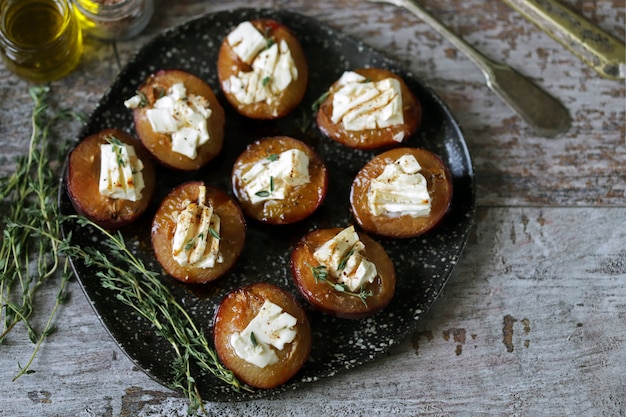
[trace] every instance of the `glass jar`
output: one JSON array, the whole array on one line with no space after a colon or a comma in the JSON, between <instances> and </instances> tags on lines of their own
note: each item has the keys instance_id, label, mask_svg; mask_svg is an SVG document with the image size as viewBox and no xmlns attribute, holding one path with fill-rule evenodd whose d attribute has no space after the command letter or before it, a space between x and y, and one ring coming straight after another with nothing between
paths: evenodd
<instances>
[{"instance_id":1,"label":"glass jar","mask_svg":"<svg viewBox=\"0 0 626 417\"><path fill-rule=\"evenodd\" d=\"M147 26L154 12L154 0L74 0L77 15L79 19L84 32L88 35L103 40L119 40L131 38L137 35Z\"/></svg>"},{"instance_id":2,"label":"glass jar","mask_svg":"<svg viewBox=\"0 0 626 417\"><path fill-rule=\"evenodd\" d=\"M0 5L0 47L3 59L8 69L25 79L36 82L46 82L62 78L73 70L79 64L82 53L82 41L81 30L69 0L1 0Z\"/></svg>"}]
</instances>

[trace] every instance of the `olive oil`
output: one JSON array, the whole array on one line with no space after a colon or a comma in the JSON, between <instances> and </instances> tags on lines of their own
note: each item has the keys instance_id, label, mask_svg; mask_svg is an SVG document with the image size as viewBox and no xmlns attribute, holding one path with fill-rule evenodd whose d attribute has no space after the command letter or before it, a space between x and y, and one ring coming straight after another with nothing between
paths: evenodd
<instances>
[{"instance_id":1,"label":"olive oil","mask_svg":"<svg viewBox=\"0 0 626 417\"><path fill-rule=\"evenodd\" d=\"M37 82L47 82L63 77L73 70L79 62L82 52L82 34L71 4L66 0L5 0L0 3L0 42L3 57L8 69L25 79Z\"/></svg>"}]
</instances>

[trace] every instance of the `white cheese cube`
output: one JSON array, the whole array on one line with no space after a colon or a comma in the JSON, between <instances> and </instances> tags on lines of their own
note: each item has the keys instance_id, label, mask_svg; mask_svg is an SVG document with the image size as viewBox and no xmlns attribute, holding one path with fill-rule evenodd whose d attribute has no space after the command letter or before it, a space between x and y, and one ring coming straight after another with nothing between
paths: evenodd
<instances>
[{"instance_id":1,"label":"white cheese cube","mask_svg":"<svg viewBox=\"0 0 626 417\"><path fill-rule=\"evenodd\" d=\"M366 247L360 239L353 225L344 229L332 238L323 244L313 253L313 257L321 264L327 267L331 276L337 279L338 283L346 285L350 291L356 291L367 283L372 283L378 274L375 264L366 259L361 253Z\"/></svg>"},{"instance_id":2,"label":"white cheese cube","mask_svg":"<svg viewBox=\"0 0 626 417\"><path fill-rule=\"evenodd\" d=\"M182 82L181 82L173 84L170 88L170 94L169 94L174 101L182 100L182 99L186 98L187 94L186 92L186 88Z\"/></svg>"},{"instance_id":3,"label":"white cheese cube","mask_svg":"<svg viewBox=\"0 0 626 417\"><path fill-rule=\"evenodd\" d=\"M288 46L284 40L281 40L279 47L280 52L278 59L274 68L272 77L271 88L274 94L278 94L286 89L290 85L293 80L297 80L298 76L298 72L294 61Z\"/></svg>"},{"instance_id":4,"label":"white cheese cube","mask_svg":"<svg viewBox=\"0 0 626 417\"><path fill-rule=\"evenodd\" d=\"M141 106L142 100L141 96L137 95L136 95L124 101L124 103L125 107L131 109L135 109Z\"/></svg>"},{"instance_id":5,"label":"white cheese cube","mask_svg":"<svg viewBox=\"0 0 626 417\"><path fill-rule=\"evenodd\" d=\"M146 110L146 115L150 123L151 127L154 132L171 134L177 131L179 127L178 122L174 117L172 113L169 109L165 108L152 108Z\"/></svg>"},{"instance_id":6,"label":"white cheese cube","mask_svg":"<svg viewBox=\"0 0 626 417\"><path fill-rule=\"evenodd\" d=\"M291 149L280 153L274 160L264 159L255 163L247 170L242 174L243 189L252 204L256 204L268 200L283 200L291 187L296 187L310 182L309 167L309 158L305 153L297 149Z\"/></svg>"},{"instance_id":7,"label":"white cheese cube","mask_svg":"<svg viewBox=\"0 0 626 417\"><path fill-rule=\"evenodd\" d=\"M204 204L204 191L201 189L199 203L191 202L181 212L176 215L176 225L172 241L172 256L180 266L192 266L198 268L212 268L218 263L224 262L219 250L220 217L213 210L213 206Z\"/></svg>"},{"instance_id":8,"label":"white cheese cube","mask_svg":"<svg viewBox=\"0 0 626 417\"><path fill-rule=\"evenodd\" d=\"M141 192L144 187L144 183L142 171L143 165L136 155L133 146L113 144L102 144L100 147L100 168L99 191L101 195L111 198L133 201L137 201L142 198Z\"/></svg>"},{"instance_id":9,"label":"white cheese cube","mask_svg":"<svg viewBox=\"0 0 626 417\"><path fill-rule=\"evenodd\" d=\"M337 88L333 95L333 111L331 117L333 123L341 122L345 130L354 131L389 127L404 123L402 104L401 88L398 80L390 78L374 82L369 82L363 77L356 73L346 71L339 80ZM404 135L393 138L399 141L403 139Z\"/></svg>"},{"instance_id":10,"label":"white cheese cube","mask_svg":"<svg viewBox=\"0 0 626 417\"><path fill-rule=\"evenodd\" d=\"M267 42L264 36L248 21L240 23L227 37L227 40L239 58L244 62L248 64L251 64L255 57L267 46Z\"/></svg>"},{"instance_id":11,"label":"white cheese cube","mask_svg":"<svg viewBox=\"0 0 626 417\"><path fill-rule=\"evenodd\" d=\"M256 316L250 321L245 329L240 333L234 333L231 337L230 342L236 353L239 357L256 366L263 368L270 364L276 363L278 359L275 350L283 350L286 344L292 342L295 338L297 334L295 327L298 319L286 312L279 306L267 300L265 300L263 305Z\"/></svg>"},{"instance_id":12,"label":"white cheese cube","mask_svg":"<svg viewBox=\"0 0 626 417\"><path fill-rule=\"evenodd\" d=\"M171 134L172 140L172 149L173 151L186 156L191 159L194 159L197 155L197 146L199 137L199 133L194 129L190 127L184 127L178 130Z\"/></svg>"},{"instance_id":13,"label":"white cheese cube","mask_svg":"<svg viewBox=\"0 0 626 417\"><path fill-rule=\"evenodd\" d=\"M184 83L176 83L171 86L165 95L157 100L152 108L146 110L146 115L154 132L169 134L172 139L172 151L179 153L193 159L197 158L197 148L210 140L207 122L212 113L208 102L204 97L192 94L188 95Z\"/></svg>"},{"instance_id":14,"label":"white cheese cube","mask_svg":"<svg viewBox=\"0 0 626 417\"><path fill-rule=\"evenodd\" d=\"M428 185L424 176L419 173L421 167L413 155L405 155L397 160L386 165L381 175L371 181L367 192L368 208L375 215L399 216L406 215L416 217L429 215L431 208L431 198L428 191Z\"/></svg>"}]
</instances>

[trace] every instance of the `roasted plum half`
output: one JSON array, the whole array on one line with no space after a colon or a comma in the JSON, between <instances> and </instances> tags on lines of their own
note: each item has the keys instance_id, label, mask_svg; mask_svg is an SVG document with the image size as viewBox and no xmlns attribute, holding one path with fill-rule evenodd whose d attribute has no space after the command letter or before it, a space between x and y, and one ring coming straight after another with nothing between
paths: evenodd
<instances>
[{"instance_id":1,"label":"roasted plum half","mask_svg":"<svg viewBox=\"0 0 626 417\"><path fill-rule=\"evenodd\" d=\"M304 52L298 40L286 26L272 19L259 19L242 22L228 34L221 46L217 60L218 76L221 87L227 100L237 112L249 118L265 120L281 118L294 110L302 100L306 91L308 80L308 66Z\"/></svg>"},{"instance_id":2,"label":"roasted plum half","mask_svg":"<svg viewBox=\"0 0 626 417\"><path fill-rule=\"evenodd\" d=\"M133 110L136 133L148 151L160 162L167 167L184 171L196 170L205 165L221 152L224 139L225 113L211 87L195 75L181 70L161 70L150 76L139 88L136 95L126 100L125 105Z\"/></svg>"},{"instance_id":3,"label":"roasted plum half","mask_svg":"<svg viewBox=\"0 0 626 417\"><path fill-rule=\"evenodd\" d=\"M175 187L163 200L154 217L151 232L152 245L157 259L167 273L176 279L186 283L198 284L213 281L227 273L233 266L243 250L246 233L246 227L243 215L237 203L223 191L206 185L200 181L190 181Z\"/></svg>"},{"instance_id":4,"label":"roasted plum half","mask_svg":"<svg viewBox=\"0 0 626 417\"><path fill-rule=\"evenodd\" d=\"M104 228L115 229L125 226L137 219L148 208L155 189L155 171L149 155L138 140L127 133L116 129L105 129L83 139L70 153L66 174L67 192L75 210ZM108 147L104 163L105 171L119 167L121 176L112 171L110 176L100 177L103 166L101 145ZM139 194L132 200L122 196L127 192L131 192L134 188ZM119 145L132 147L132 151L124 153ZM129 168L131 172L124 173L124 168ZM136 178L139 172L142 178ZM128 156L128 160L122 159Z\"/></svg>"},{"instance_id":5,"label":"roasted plum half","mask_svg":"<svg viewBox=\"0 0 626 417\"><path fill-rule=\"evenodd\" d=\"M328 184L327 170L322 160L313 149L303 142L287 136L279 136L259 140L251 143L237 159L232 169L232 188L243 210L250 217L266 224L290 224L301 220L312 214L323 201L326 195Z\"/></svg>"},{"instance_id":6,"label":"roasted plum half","mask_svg":"<svg viewBox=\"0 0 626 417\"><path fill-rule=\"evenodd\" d=\"M427 232L439 224L449 209L453 190L451 173L439 156L425 149L403 147L390 150L378 155L371 160L358 172L351 186L350 197L351 210L356 221L366 232L393 238L404 238L413 237ZM417 160L418 166L413 163Z\"/></svg>"},{"instance_id":7,"label":"roasted plum half","mask_svg":"<svg viewBox=\"0 0 626 417\"><path fill-rule=\"evenodd\" d=\"M387 70L375 68L368 68L345 72L343 76L333 84L325 95L320 98L322 101L317 111L316 122L321 132L330 138L348 147L360 149L379 149L397 146L414 133L421 123L422 113L421 103L416 97L401 77Z\"/></svg>"},{"instance_id":8,"label":"roasted plum half","mask_svg":"<svg viewBox=\"0 0 626 417\"><path fill-rule=\"evenodd\" d=\"M253 387L267 389L276 387L288 381L299 371L308 358L311 350L312 336L309 322L304 310L290 293L274 285L267 283L255 283L236 290L230 293L223 299L216 312L213 329L214 343L219 359L241 381Z\"/></svg>"},{"instance_id":9,"label":"roasted plum half","mask_svg":"<svg viewBox=\"0 0 626 417\"><path fill-rule=\"evenodd\" d=\"M357 232L353 226L346 229L336 228L314 230L300 240L292 252L291 261L292 275L297 288L306 300L319 311L341 318L356 319L371 316L389 304L395 293L396 278L394 265L382 245L363 232ZM355 242L355 233L359 243Z\"/></svg>"}]
</instances>

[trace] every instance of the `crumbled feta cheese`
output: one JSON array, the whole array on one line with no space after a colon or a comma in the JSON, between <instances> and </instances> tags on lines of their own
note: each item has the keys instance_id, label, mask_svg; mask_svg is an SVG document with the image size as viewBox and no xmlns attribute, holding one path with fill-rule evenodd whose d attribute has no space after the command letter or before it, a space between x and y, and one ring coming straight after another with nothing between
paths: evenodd
<instances>
[{"instance_id":1,"label":"crumbled feta cheese","mask_svg":"<svg viewBox=\"0 0 626 417\"><path fill-rule=\"evenodd\" d=\"M207 122L212 113L208 102L203 96L188 94L183 83L174 83L164 95L156 100L151 108L146 109L146 115L153 131L170 135L172 139L172 151L184 155L191 159L195 159L197 155L197 149L210 140ZM124 102L128 108L136 108L141 102L141 96L137 95Z\"/></svg>"},{"instance_id":2,"label":"crumbled feta cheese","mask_svg":"<svg viewBox=\"0 0 626 417\"><path fill-rule=\"evenodd\" d=\"M240 23L227 37L227 40L239 58L244 62L248 64L251 64L253 60L266 46L267 42L264 36L248 21Z\"/></svg>"}]
</instances>

